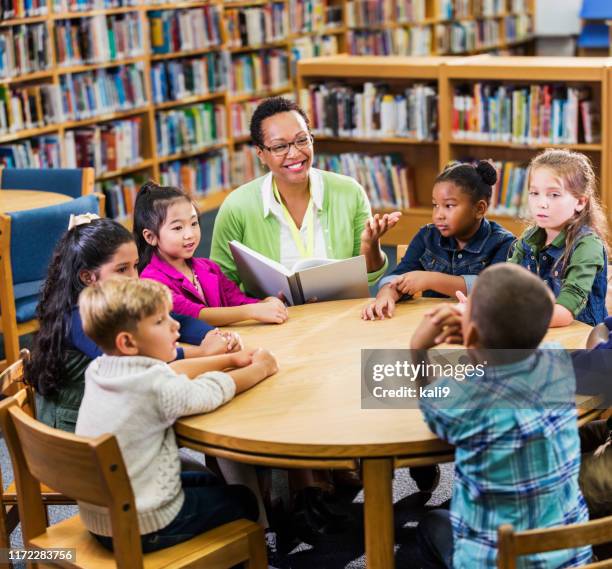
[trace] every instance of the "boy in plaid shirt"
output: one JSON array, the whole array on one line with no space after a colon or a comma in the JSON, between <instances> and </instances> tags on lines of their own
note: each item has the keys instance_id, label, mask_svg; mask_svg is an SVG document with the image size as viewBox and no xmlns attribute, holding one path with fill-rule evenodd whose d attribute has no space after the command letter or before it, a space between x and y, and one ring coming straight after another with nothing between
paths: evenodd
<instances>
[{"instance_id":1,"label":"boy in plaid shirt","mask_svg":"<svg viewBox=\"0 0 612 569\"><path fill-rule=\"evenodd\" d=\"M411 349L425 350L443 342L463 340L464 345L480 355L486 352L484 376L467 378L460 386L455 379L438 379L434 385L453 389L452 403L442 398L422 398L419 403L425 419L433 432L456 447L454 486L450 510L433 510L421 521L418 533L423 567L495 568L497 556L497 528L504 523L510 523L518 530L564 525L588 521L587 509L579 487L580 451L575 404L575 378L569 356L562 351L537 349L546 332L552 313L554 300L545 283L522 267L501 263L486 269L478 278L463 313L455 306L443 305L425 317L412 337ZM581 547L522 557L518 567L549 569L582 565L591 559L591 547Z\"/></svg>"}]
</instances>

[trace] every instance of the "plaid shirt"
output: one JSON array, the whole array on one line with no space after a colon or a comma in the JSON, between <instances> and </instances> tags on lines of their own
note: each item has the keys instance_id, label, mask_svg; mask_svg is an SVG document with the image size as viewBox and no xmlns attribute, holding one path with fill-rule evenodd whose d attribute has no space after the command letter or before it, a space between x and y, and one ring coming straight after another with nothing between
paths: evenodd
<instances>
[{"instance_id":1,"label":"plaid shirt","mask_svg":"<svg viewBox=\"0 0 612 569\"><path fill-rule=\"evenodd\" d=\"M526 359L510 365L487 368L483 378L472 377L459 384L453 379L440 379L433 385L450 386L452 399L420 399L420 405L426 421L433 432L456 447L454 487L451 508L454 542L453 567L464 569L496 567L497 547L497 527L508 522L517 530L555 526L588 521L588 512L578 484L580 453L575 404L575 380L569 356L563 350L539 350ZM581 565L591 559L591 547L578 548L520 558L519 567L548 569Z\"/></svg>"}]
</instances>

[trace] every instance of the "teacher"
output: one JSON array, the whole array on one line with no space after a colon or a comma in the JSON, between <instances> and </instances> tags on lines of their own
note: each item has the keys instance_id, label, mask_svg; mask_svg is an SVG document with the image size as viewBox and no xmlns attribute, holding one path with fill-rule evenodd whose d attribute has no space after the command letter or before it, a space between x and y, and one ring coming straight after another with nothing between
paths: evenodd
<instances>
[{"instance_id":1,"label":"teacher","mask_svg":"<svg viewBox=\"0 0 612 569\"><path fill-rule=\"evenodd\" d=\"M401 212L371 216L371 207L364 189L353 179L347 176L312 168L314 152L313 139L306 114L297 104L283 97L273 97L263 101L254 112L250 125L250 132L258 158L270 169L269 173L241 186L229 194L219 210L214 226L210 258L219 264L226 275L240 285L240 277L228 245L230 241L235 240L282 264L289 270L301 258L346 259L360 254L365 256L369 285L374 284L386 271L388 261L380 245L380 237L398 221Z\"/></svg>"}]
</instances>

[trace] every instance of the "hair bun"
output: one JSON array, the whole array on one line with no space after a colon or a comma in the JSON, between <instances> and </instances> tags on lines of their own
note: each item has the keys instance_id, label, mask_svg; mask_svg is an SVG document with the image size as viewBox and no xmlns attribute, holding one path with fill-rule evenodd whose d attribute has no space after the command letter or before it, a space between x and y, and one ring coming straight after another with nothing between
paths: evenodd
<instances>
[{"instance_id":1,"label":"hair bun","mask_svg":"<svg viewBox=\"0 0 612 569\"><path fill-rule=\"evenodd\" d=\"M490 162L482 160L483 161L479 161L476 167L476 171L484 183L492 187L497 181L497 173L495 169Z\"/></svg>"},{"instance_id":2,"label":"hair bun","mask_svg":"<svg viewBox=\"0 0 612 569\"><path fill-rule=\"evenodd\" d=\"M144 183L141 187L139 193L140 194L144 194L148 193L157 189L159 189L159 185L153 180L150 179Z\"/></svg>"}]
</instances>

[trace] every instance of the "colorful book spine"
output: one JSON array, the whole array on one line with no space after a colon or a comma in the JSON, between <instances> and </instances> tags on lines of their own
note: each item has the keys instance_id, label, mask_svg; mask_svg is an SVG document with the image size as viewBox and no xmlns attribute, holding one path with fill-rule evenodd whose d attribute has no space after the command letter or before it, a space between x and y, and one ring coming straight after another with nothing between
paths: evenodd
<instances>
[{"instance_id":1,"label":"colorful book spine","mask_svg":"<svg viewBox=\"0 0 612 569\"><path fill-rule=\"evenodd\" d=\"M395 5L395 14L396 20L400 23L418 23L423 21L426 17L426 11L425 0L396 0Z\"/></svg>"},{"instance_id":2,"label":"colorful book spine","mask_svg":"<svg viewBox=\"0 0 612 569\"><path fill-rule=\"evenodd\" d=\"M46 135L8 144L0 145L0 166L7 168L57 168L61 167L61 156L59 139L57 135Z\"/></svg>"},{"instance_id":3,"label":"colorful book spine","mask_svg":"<svg viewBox=\"0 0 612 569\"><path fill-rule=\"evenodd\" d=\"M235 149L232 159L231 170L231 179L232 187L235 188L265 174L268 171L258 158L254 147L249 144L244 144Z\"/></svg>"},{"instance_id":4,"label":"colorful book spine","mask_svg":"<svg viewBox=\"0 0 612 569\"><path fill-rule=\"evenodd\" d=\"M52 8L54 13L77 12L105 9L119 8L132 6L136 6L140 4L139 0L52 0ZM43 0L34 0L40 2Z\"/></svg>"},{"instance_id":5,"label":"colorful book spine","mask_svg":"<svg viewBox=\"0 0 612 569\"><path fill-rule=\"evenodd\" d=\"M230 185L229 174L229 159L227 149L222 149L197 158L184 161L176 161L160 165L160 171L161 185L179 186L190 195L194 197L200 197L228 189Z\"/></svg>"},{"instance_id":6,"label":"colorful book spine","mask_svg":"<svg viewBox=\"0 0 612 569\"><path fill-rule=\"evenodd\" d=\"M343 26L343 14L342 5L332 4L325 0L289 0L289 21L291 24L291 33L296 34L312 32L323 32L330 29Z\"/></svg>"},{"instance_id":7,"label":"colorful book spine","mask_svg":"<svg viewBox=\"0 0 612 569\"><path fill-rule=\"evenodd\" d=\"M194 9L152 11L148 12L151 47L153 54L165 54L186 51L201 50L220 46L222 41L221 32L221 7L217 5L209 5Z\"/></svg>"},{"instance_id":8,"label":"colorful book spine","mask_svg":"<svg viewBox=\"0 0 612 569\"><path fill-rule=\"evenodd\" d=\"M297 63L300 59L307 58L335 55L339 52L337 35L323 35L321 36L316 36L296 38L291 45L291 62L292 76L297 76Z\"/></svg>"},{"instance_id":9,"label":"colorful book spine","mask_svg":"<svg viewBox=\"0 0 612 569\"><path fill-rule=\"evenodd\" d=\"M273 49L243 54L237 54L232 56L230 83L231 93L235 95L256 93L267 90L289 88L289 64L287 51Z\"/></svg>"},{"instance_id":10,"label":"colorful book spine","mask_svg":"<svg viewBox=\"0 0 612 569\"><path fill-rule=\"evenodd\" d=\"M373 25L381 25L393 20L394 16L395 8L393 0L348 0L346 4L346 19L348 28L365 27Z\"/></svg>"},{"instance_id":11,"label":"colorful book spine","mask_svg":"<svg viewBox=\"0 0 612 569\"><path fill-rule=\"evenodd\" d=\"M38 128L44 126L58 123L64 120L61 105L61 100L58 86L49 84L43 84L26 87L11 87L4 85L0 85L0 135L16 133L22 130Z\"/></svg>"},{"instance_id":12,"label":"colorful book spine","mask_svg":"<svg viewBox=\"0 0 612 569\"><path fill-rule=\"evenodd\" d=\"M394 94L388 84L365 82L361 90L355 87L331 83L314 83L300 92L300 103L310 116L313 130L316 134L338 137L375 138L408 138L418 140L436 140L438 126L437 93L433 85L416 84Z\"/></svg>"},{"instance_id":13,"label":"colorful book spine","mask_svg":"<svg viewBox=\"0 0 612 569\"><path fill-rule=\"evenodd\" d=\"M170 101L178 101L187 97L217 93L226 90L227 70L229 66L227 52L212 52L200 57L157 62L153 63L151 67L151 80L153 100L156 104Z\"/></svg>"},{"instance_id":14,"label":"colorful book spine","mask_svg":"<svg viewBox=\"0 0 612 569\"><path fill-rule=\"evenodd\" d=\"M48 29L46 24L42 23L14 26L0 30L0 78L10 77L29 74L49 69L51 64L50 55Z\"/></svg>"},{"instance_id":15,"label":"colorful book spine","mask_svg":"<svg viewBox=\"0 0 612 569\"><path fill-rule=\"evenodd\" d=\"M157 113L156 124L158 150L158 155L167 156L183 152L191 152L204 149L212 145L220 144L226 141L226 114L224 105L208 102L200 104Z\"/></svg>"},{"instance_id":16,"label":"colorful book spine","mask_svg":"<svg viewBox=\"0 0 612 569\"><path fill-rule=\"evenodd\" d=\"M133 213L135 200L140 187L146 180L149 176L141 175L134 175L96 183L96 191L104 194L106 198L105 202L106 216L110 218L121 220L131 217Z\"/></svg>"},{"instance_id":17,"label":"colorful book spine","mask_svg":"<svg viewBox=\"0 0 612 569\"><path fill-rule=\"evenodd\" d=\"M142 161L142 118L136 116L135 118L71 130L67 131L64 136L64 154L67 168L76 168L93 167L97 173L106 173L137 165Z\"/></svg>"},{"instance_id":18,"label":"colorful book spine","mask_svg":"<svg viewBox=\"0 0 612 569\"><path fill-rule=\"evenodd\" d=\"M0 21L5 20L46 15L48 13L48 9L46 0L0 0Z\"/></svg>"},{"instance_id":19,"label":"colorful book spine","mask_svg":"<svg viewBox=\"0 0 612 569\"><path fill-rule=\"evenodd\" d=\"M260 7L238 8L225 9L224 16L226 27L226 43L229 48L257 47L270 43L281 41L287 37L289 30L289 22L286 4L281 2L276 2Z\"/></svg>"},{"instance_id":20,"label":"colorful book spine","mask_svg":"<svg viewBox=\"0 0 612 569\"><path fill-rule=\"evenodd\" d=\"M139 13L128 13L108 16L101 15L85 18L58 20L55 24L55 41L57 61L59 65L68 66L108 62L139 56L144 53L142 27Z\"/></svg>"}]
</instances>

